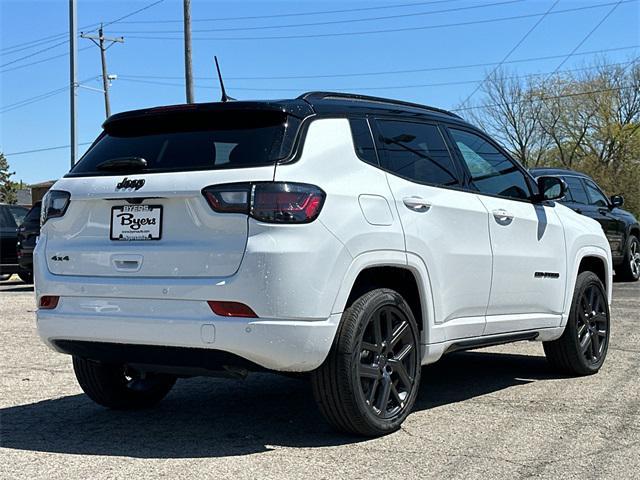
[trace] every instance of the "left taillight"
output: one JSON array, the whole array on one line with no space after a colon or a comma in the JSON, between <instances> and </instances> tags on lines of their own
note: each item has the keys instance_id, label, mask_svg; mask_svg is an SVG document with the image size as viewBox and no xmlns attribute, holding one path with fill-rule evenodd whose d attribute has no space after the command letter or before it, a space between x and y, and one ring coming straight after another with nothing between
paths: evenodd
<instances>
[{"instance_id":1,"label":"left taillight","mask_svg":"<svg viewBox=\"0 0 640 480\"><path fill-rule=\"evenodd\" d=\"M70 200L70 193L62 190L50 190L45 195L42 202L40 222L41 226L50 218L62 217L65 213L68 207Z\"/></svg>"},{"instance_id":2,"label":"left taillight","mask_svg":"<svg viewBox=\"0 0 640 480\"><path fill-rule=\"evenodd\" d=\"M38 305L39 310L40 309L54 309L57 307L59 300L59 296L53 296L48 295L40 297Z\"/></svg>"},{"instance_id":3,"label":"left taillight","mask_svg":"<svg viewBox=\"0 0 640 480\"><path fill-rule=\"evenodd\" d=\"M240 183L217 185L204 188L202 192L211 208L218 213L241 213L246 214L262 222L287 224L308 223L316 219L321 211L326 195L319 187L308 184L289 182L260 182L256 183Z\"/></svg>"}]
</instances>

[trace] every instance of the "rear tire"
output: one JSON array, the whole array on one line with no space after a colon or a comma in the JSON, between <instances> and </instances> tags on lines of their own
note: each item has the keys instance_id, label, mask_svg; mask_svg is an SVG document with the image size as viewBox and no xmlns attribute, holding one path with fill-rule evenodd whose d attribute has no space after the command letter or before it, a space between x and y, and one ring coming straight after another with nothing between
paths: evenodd
<instances>
[{"instance_id":1,"label":"rear tire","mask_svg":"<svg viewBox=\"0 0 640 480\"><path fill-rule=\"evenodd\" d=\"M632 282L640 280L640 240L635 235L631 234L628 239L622 264L620 266L616 271L616 276L619 280Z\"/></svg>"},{"instance_id":2,"label":"rear tire","mask_svg":"<svg viewBox=\"0 0 640 480\"><path fill-rule=\"evenodd\" d=\"M577 278L569 318L563 336L556 340L542 343L548 362L557 370L570 375L582 376L597 373L605 361L608 347L610 331L610 314L604 286L598 277L592 272L581 272Z\"/></svg>"},{"instance_id":3,"label":"rear tire","mask_svg":"<svg viewBox=\"0 0 640 480\"><path fill-rule=\"evenodd\" d=\"M150 408L155 405L167 395L177 379L170 375L148 373L144 375L126 368L125 366L103 364L73 356L73 366L76 377L83 391L95 402L108 408L121 410Z\"/></svg>"},{"instance_id":4,"label":"rear tire","mask_svg":"<svg viewBox=\"0 0 640 480\"><path fill-rule=\"evenodd\" d=\"M33 282L33 273L31 272L19 272L18 275L21 280L25 283L28 284L32 284Z\"/></svg>"},{"instance_id":5,"label":"rear tire","mask_svg":"<svg viewBox=\"0 0 640 480\"><path fill-rule=\"evenodd\" d=\"M413 408L419 387L421 366L419 332L416 322L410 308L401 295L391 289L376 289L364 294L344 311L338 331L331 350L323 365L313 372L311 377L314 396L323 415L332 426L339 431L366 436L381 436L397 430Z\"/></svg>"}]
</instances>

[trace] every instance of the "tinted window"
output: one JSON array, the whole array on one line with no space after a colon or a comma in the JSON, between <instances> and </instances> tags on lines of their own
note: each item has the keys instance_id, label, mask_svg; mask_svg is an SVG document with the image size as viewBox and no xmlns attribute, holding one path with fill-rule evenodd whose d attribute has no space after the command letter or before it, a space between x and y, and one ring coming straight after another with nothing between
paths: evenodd
<instances>
[{"instance_id":1,"label":"tinted window","mask_svg":"<svg viewBox=\"0 0 640 480\"><path fill-rule=\"evenodd\" d=\"M9 208L5 206L0 206L0 227L5 228L16 228L17 226L14 218L9 211Z\"/></svg>"},{"instance_id":2,"label":"tinted window","mask_svg":"<svg viewBox=\"0 0 640 480\"><path fill-rule=\"evenodd\" d=\"M28 209L24 207L18 206L8 206L9 212L10 212L14 219L15 223L19 226L23 223L25 217L28 211Z\"/></svg>"},{"instance_id":3,"label":"tinted window","mask_svg":"<svg viewBox=\"0 0 640 480\"><path fill-rule=\"evenodd\" d=\"M367 120L363 118L349 119L355 150L359 158L367 163L378 165L378 162L370 129Z\"/></svg>"},{"instance_id":4,"label":"tinted window","mask_svg":"<svg viewBox=\"0 0 640 480\"><path fill-rule=\"evenodd\" d=\"M588 200L584 187L580 178L568 176L569 177L563 177L566 183L571 197L571 201L576 203L587 204Z\"/></svg>"},{"instance_id":5,"label":"tinted window","mask_svg":"<svg viewBox=\"0 0 640 480\"><path fill-rule=\"evenodd\" d=\"M29 222L34 223L32 222L39 223L40 219L41 207L41 202L37 202L29 211L24 219L25 223Z\"/></svg>"},{"instance_id":6,"label":"tinted window","mask_svg":"<svg viewBox=\"0 0 640 480\"><path fill-rule=\"evenodd\" d=\"M460 130L450 129L451 134L470 172L472 181L475 186L480 192L514 198L525 199L530 198L530 190L524 174L513 162L492 145L481 137L475 134Z\"/></svg>"},{"instance_id":7,"label":"tinted window","mask_svg":"<svg viewBox=\"0 0 640 480\"><path fill-rule=\"evenodd\" d=\"M593 205L604 207L608 206L608 202L606 198L600 191L594 183L589 180L584 180L590 201L590 204Z\"/></svg>"},{"instance_id":8,"label":"tinted window","mask_svg":"<svg viewBox=\"0 0 640 480\"><path fill-rule=\"evenodd\" d=\"M300 121L279 112L230 112L191 117L184 114L179 118L165 117L122 120L112 125L107 124L105 132L71 171L70 176L82 174L115 174L100 169L99 165L107 160L136 157L144 158L147 163L146 172L206 170L270 165L289 154L292 143L291 135L286 135L292 129L296 130Z\"/></svg>"},{"instance_id":9,"label":"tinted window","mask_svg":"<svg viewBox=\"0 0 640 480\"><path fill-rule=\"evenodd\" d=\"M378 120L377 125L379 132L380 147L384 156L384 168L398 175L420 183L449 186L458 184L457 174L448 150L439 129L434 125L419 123L396 121Z\"/></svg>"}]
</instances>

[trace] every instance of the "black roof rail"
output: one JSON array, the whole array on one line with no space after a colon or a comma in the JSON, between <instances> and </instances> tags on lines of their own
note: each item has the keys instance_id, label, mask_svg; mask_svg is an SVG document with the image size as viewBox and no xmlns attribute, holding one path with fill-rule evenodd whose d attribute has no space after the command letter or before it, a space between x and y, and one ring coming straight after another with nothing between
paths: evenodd
<instances>
[{"instance_id":1,"label":"black roof rail","mask_svg":"<svg viewBox=\"0 0 640 480\"><path fill-rule=\"evenodd\" d=\"M439 113L461 119L462 117L450 111L420 104L398 100L371 96L366 95L337 92L313 91L311 92L307 92L299 96L298 99L309 101L331 99L340 99L360 101L365 101L369 102L403 106L421 109Z\"/></svg>"}]
</instances>

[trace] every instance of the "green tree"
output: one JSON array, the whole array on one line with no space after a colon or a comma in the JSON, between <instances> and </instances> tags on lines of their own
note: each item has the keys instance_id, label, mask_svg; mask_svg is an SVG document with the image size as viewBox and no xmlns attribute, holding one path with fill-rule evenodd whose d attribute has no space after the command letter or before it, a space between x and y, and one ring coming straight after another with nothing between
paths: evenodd
<instances>
[{"instance_id":1,"label":"green tree","mask_svg":"<svg viewBox=\"0 0 640 480\"><path fill-rule=\"evenodd\" d=\"M16 188L16 184L9 179L16 172L10 172L8 162L3 153L0 153L0 202L15 204L17 201Z\"/></svg>"},{"instance_id":2,"label":"green tree","mask_svg":"<svg viewBox=\"0 0 640 480\"><path fill-rule=\"evenodd\" d=\"M463 110L472 122L478 124L499 140L525 167L542 166L563 167L583 172L593 177L608 194L625 194L625 207L640 217L640 59L636 58L623 64L612 64L603 59L578 70L584 73L565 72L543 78L520 77L501 70L493 73L483 84L481 92L485 95L474 104L465 105Z\"/></svg>"}]
</instances>

